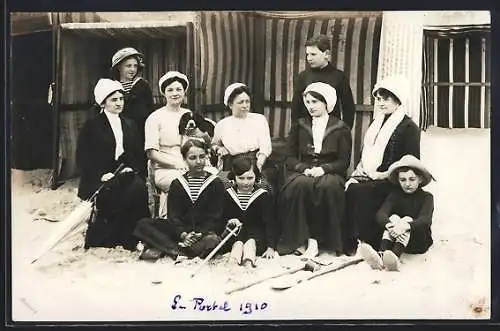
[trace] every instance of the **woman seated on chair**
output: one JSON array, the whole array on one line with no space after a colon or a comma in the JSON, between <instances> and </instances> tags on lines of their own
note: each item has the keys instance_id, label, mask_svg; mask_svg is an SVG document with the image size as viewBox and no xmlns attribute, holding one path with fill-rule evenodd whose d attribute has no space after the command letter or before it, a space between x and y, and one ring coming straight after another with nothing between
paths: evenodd
<instances>
[{"instance_id":1,"label":"woman seated on chair","mask_svg":"<svg viewBox=\"0 0 500 331\"><path fill-rule=\"evenodd\" d=\"M247 86L241 83L234 83L227 87L224 94L224 104L231 109L232 115L224 118L216 124L212 141L212 147L220 157L224 160L222 177L227 176L227 172L231 170L231 166L232 160L235 156L244 155L254 159L258 170L262 172L264 181L259 184L270 189L269 182L276 188L277 171L270 161L269 157L272 151L272 147L268 121L264 115L250 112L251 101L250 98L250 92Z\"/></svg>"},{"instance_id":2,"label":"woman seated on chair","mask_svg":"<svg viewBox=\"0 0 500 331\"><path fill-rule=\"evenodd\" d=\"M141 255L141 259L154 261L168 254L174 257L179 255L204 257L221 242L220 231L223 227L222 222L224 186L220 178L205 171L205 162L209 148L204 142L194 139L189 139L183 145L180 151L188 168L188 172L173 180L170 186L167 203L167 219L157 218L158 219L145 218L139 222L134 232L137 237L144 242L146 248Z\"/></svg>"},{"instance_id":3,"label":"woman seated on chair","mask_svg":"<svg viewBox=\"0 0 500 331\"><path fill-rule=\"evenodd\" d=\"M145 149L153 171L154 184L163 192L168 192L172 181L187 171L187 166L181 155L181 136L178 129L179 123L183 114L192 111L182 107L186 92L189 86L189 81L185 75L176 71L169 71L159 79L159 89L166 99L166 105L153 112L147 119L145 125Z\"/></svg>"},{"instance_id":4,"label":"woman seated on chair","mask_svg":"<svg viewBox=\"0 0 500 331\"><path fill-rule=\"evenodd\" d=\"M101 112L86 122L80 132L78 138L76 156L77 162L81 172L78 195L82 199L87 200L103 183L107 183L97 196L96 202L97 212L96 217L87 230L85 248L98 246L109 247L120 245L129 250L134 250L137 244L137 239L131 234L138 220L149 216L148 201L148 196L143 174L138 173L143 167L143 152L137 127L133 121L120 115L124 104L124 93L122 85L117 81L106 79L100 79L94 89L95 100L101 108ZM124 165L123 169L117 175L113 174L120 164Z\"/></svg>"},{"instance_id":5,"label":"woman seated on chair","mask_svg":"<svg viewBox=\"0 0 500 331\"><path fill-rule=\"evenodd\" d=\"M288 140L288 149L286 163L287 168L291 173L286 180L278 196L278 213L282 231L277 249L280 254L298 253L310 258L318 255L320 248L326 249L341 254L343 250L342 235L342 223L344 218L345 200L344 186L346 173L350 160L352 141L350 129L344 122L328 114L333 110L337 100L335 89L328 84L320 82L309 84L303 93L304 103L310 114L310 118L301 118L292 126Z\"/></svg>"}]
</instances>

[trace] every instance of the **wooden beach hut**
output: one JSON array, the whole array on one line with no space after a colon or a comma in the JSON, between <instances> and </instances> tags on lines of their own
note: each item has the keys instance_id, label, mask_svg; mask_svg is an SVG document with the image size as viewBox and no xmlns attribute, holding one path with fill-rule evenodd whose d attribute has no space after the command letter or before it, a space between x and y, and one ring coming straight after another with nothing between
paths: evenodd
<instances>
[{"instance_id":1,"label":"wooden beach hut","mask_svg":"<svg viewBox=\"0 0 500 331\"><path fill-rule=\"evenodd\" d=\"M370 92L376 79L382 20L382 12L261 12L207 11L200 12L110 13L95 13L89 18L77 15L78 20L67 13L54 13L50 22L52 50L52 80L43 85L45 92L50 82L54 82L51 123L54 130L50 144L55 187L64 180L79 176L75 160L76 139L81 126L89 118L93 87L99 78L108 74L111 57L116 50L125 46L132 46L144 53L146 66L144 76L151 84L157 107L163 104L157 86L158 78L166 71L176 69L187 73L191 82L187 103L191 109L200 111L217 121L229 113L222 103L224 87L233 82L243 82L251 88L253 93L253 111L263 113L268 119L274 143L277 152L288 136L293 84L299 72L305 68L305 41L314 34L323 33L330 36L333 48L332 62L348 74L356 103L355 126L353 130L354 145L352 163L356 163L359 159L362 136L372 118L373 102Z\"/></svg>"}]
</instances>

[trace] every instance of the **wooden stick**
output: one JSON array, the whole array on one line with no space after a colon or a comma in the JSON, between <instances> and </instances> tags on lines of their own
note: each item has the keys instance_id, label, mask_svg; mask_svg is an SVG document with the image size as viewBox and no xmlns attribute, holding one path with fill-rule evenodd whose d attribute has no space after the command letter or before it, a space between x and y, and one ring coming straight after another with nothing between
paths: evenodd
<instances>
[{"instance_id":1,"label":"wooden stick","mask_svg":"<svg viewBox=\"0 0 500 331\"><path fill-rule=\"evenodd\" d=\"M286 275L294 273L305 269L306 265L307 264L304 264L299 267L294 268L289 270L283 271L273 275L267 276L264 277L248 283L241 285L238 286L224 292L228 295L233 293L250 287L271 279L277 278Z\"/></svg>"}]
</instances>

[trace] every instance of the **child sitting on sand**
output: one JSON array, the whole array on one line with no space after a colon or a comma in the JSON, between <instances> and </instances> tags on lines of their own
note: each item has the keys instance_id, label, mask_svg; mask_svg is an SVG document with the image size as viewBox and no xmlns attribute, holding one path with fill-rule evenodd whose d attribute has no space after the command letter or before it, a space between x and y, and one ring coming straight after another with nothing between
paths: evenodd
<instances>
[{"instance_id":1,"label":"child sitting on sand","mask_svg":"<svg viewBox=\"0 0 500 331\"><path fill-rule=\"evenodd\" d=\"M434 208L433 195L421 189L434 179L432 175L418 159L412 155L405 155L398 161L392 164L388 170L388 179L396 186L383 203L376 215L376 220L384 229L379 253L375 251L370 245L362 242L359 246L361 255L371 268L380 270L385 269L389 271L399 271L401 253L421 254L426 252L433 242L431 231L432 216Z\"/></svg>"},{"instance_id":2,"label":"child sitting on sand","mask_svg":"<svg viewBox=\"0 0 500 331\"><path fill-rule=\"evenodd\" d=\"M234 181L234 185L228 188L225 193L224 204L223 221L228 221L228 226L232 227L241 222L242 226L240 232L233 242L230 257L232 263L242 264L249 267L255 267L256 256L261 254L265 258L272 259L275 255L275 231L272 217L274 204L271 194L266 190L262 188L258 188L256 184L260 178L260 172L252 159L244 156L238 157L233 158L232 168L228 176L231 181Z\"/></svg>"}]
</instances>

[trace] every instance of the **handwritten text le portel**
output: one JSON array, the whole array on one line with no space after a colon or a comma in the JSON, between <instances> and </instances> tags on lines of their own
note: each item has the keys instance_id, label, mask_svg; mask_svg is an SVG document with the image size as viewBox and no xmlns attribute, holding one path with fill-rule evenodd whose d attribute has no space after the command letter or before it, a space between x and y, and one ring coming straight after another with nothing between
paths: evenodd
<instances>
[{"instance_id":1,"label":"handwritten text le portel","mask_svg":"<svg viewBox=\"0 0 500 331\"><path fill-rule=\"evenodd\" d=\"M254 314L260 311L265 311L269 306L267 302L246 301L244 300L235 304L231 304L228 300L220 301L202 297L203 296L195 296L188 298L183 298L181 294L176 294L173 298L170 308L173 310L189 310L203 312L207 312L222 311L227 312L235 310L239 311L243 315L247 315Z\"/></svg>"}]
</instances>

